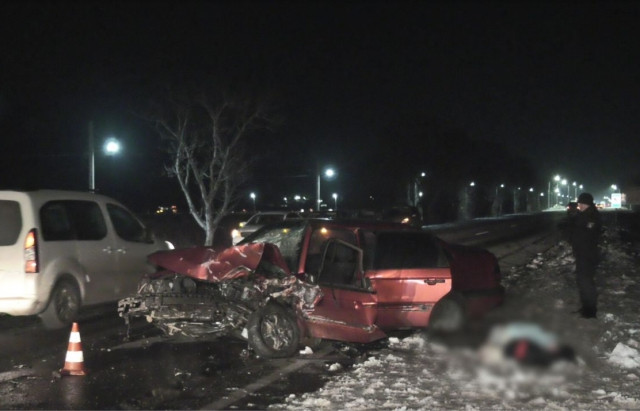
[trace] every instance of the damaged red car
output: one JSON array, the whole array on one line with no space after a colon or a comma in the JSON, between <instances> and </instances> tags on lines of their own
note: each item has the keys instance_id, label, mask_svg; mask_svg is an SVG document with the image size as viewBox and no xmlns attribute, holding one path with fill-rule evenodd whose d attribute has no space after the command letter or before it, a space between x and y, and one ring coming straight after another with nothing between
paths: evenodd
<instances>
[{"instance_id":1,"label":"damaged red car","mask_svg":"<svg viewBox=\"0 0 640 411\"><path fill-rule=\"evenodd\" d=\"M303 342L327 339L347 342L366 343L385 338L387 331L430 327L441 332L460 329L468 319L480 316L503 301L504 294L498 262L494 255L482 249L450 244L423 230L395 223L311 219L290 221L264 227L237 245L223 250L202 247L153 253L148 259L162 270L143 279L136 295L118 301L118 311L128 324L131 317L144 317L168 335L204 336L231 335L246 339L257 355L268 358L293 356Z\"/></svg>"}]
</instances>

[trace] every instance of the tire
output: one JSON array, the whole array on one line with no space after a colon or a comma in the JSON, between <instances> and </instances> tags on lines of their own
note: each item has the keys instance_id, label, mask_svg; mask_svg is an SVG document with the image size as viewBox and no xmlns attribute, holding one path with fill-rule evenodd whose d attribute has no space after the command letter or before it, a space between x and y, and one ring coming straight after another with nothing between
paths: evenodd
<instances>
[{"instance_id":1,"label":"tire","mask_svg":"<svg viewBox=\"0 0 640 411\"><path fill-rule=\"evenodd\" d=\"M58 283L54 288L51 294L47 308L39 315L46 329L57 329L69 326L77 319L81 303L80 293L76 284L71 281L66 280Z\"/></svg>"},{"instance_id":2,"label":"tire","mask_svg":"<svg viewBox=\"0 0 640 411\"><path fill-rule=\"evenodd\" d=\"M462 330L466 324L467 318L464 298L457 294L448 294L439 301L437 302L432 311L429 322L428 328L431 332L438 333L453 333Z\"/></svg>"},{"instance_id":3,"label":"tire","mask_svg":"<svg viewBox=\"0 0 640 411\"><path fill-rule=\"evenodd\" d=\"M281 358L290 357L294 355L298 349L300 340L300 332L295 315L288 309L282 306L275 304L269 304L253 313L249 319L247 325L249 346L255 351L258 356L265 358Z\"/></svg>"}]
</instances>

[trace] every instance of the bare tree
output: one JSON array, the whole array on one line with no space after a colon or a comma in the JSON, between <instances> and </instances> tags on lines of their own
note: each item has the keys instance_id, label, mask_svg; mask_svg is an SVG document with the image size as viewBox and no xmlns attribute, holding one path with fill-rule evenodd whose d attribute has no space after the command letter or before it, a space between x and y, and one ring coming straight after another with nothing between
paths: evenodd
<instances>
[{"instance_id":1,"label":"bare tree","mask_svg":"<svg viewBox=\"0 0 640 411\"><path fill-rule=\"evenodd\" d=\"M246 99L242 100L223 97L215 101L202 95L194 99L173 99L154 115L156 127L162 138L167 142L172 161L166 168L169 174L176 177L187 202L189 210L196 222L205 232L205 245L209 246L214 244L215 230L223 216L231 211L238 199L238 188L247 179L249 163L246 155L245 144L250 134L260 128L266 128L269 124L268 117L264 105L254 103Z\"/></svg>"}]
</instances>

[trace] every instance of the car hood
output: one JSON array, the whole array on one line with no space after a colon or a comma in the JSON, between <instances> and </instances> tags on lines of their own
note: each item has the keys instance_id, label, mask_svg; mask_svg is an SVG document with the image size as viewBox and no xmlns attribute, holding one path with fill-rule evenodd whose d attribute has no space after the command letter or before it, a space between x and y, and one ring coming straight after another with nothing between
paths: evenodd
<instances>
[{"instance_id":1,"label":"car hood","mask_svg":"<svg viewBox=\"0 0 640 411\"><path fill-rule=\"evenodd\" d=\"M279 250L275 245L268 243L250 243L219 250L209 247L197 247L168 251L159 251L149 255L149 262L164 269L200 280L212 282L219 282L247 276L257 268L263 260L282 269L285 274L291 274Z\"/></svg>"}]
</instances>

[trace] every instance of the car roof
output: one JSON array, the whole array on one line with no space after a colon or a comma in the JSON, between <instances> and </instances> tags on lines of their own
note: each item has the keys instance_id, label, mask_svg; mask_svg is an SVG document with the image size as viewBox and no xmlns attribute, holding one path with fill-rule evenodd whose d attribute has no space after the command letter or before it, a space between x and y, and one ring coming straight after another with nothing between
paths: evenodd
<instances>
[{"instance_id":1,"label":"car roof","mask_svg":"<svg viewBox=\"0 0 640 411\"><path fill-rule=\"evenodd\" d=\"M258 212L252 215L252 216L259 215L283 215L292 213L299 214L297 211L261 211L263 212Z\"/></svg>"},{"instance_id":2,"label":"car roof","mask_svg":"<svg viewBox=\"0 0 640 411\"><path fill-rule=\"evenodd\" d=\"M55 190L53 189L41 189L37 190L0 190L0 198L11 196L23 196L29 198L33 201L38 203L42 203L53 200L89 200L89 199L106 201L115 203L121 205L119 201L107 196L88 191Z\"/></svg>"},{"instance_id":3,"label":"car roof","mask_svg":"<svg viewBox=\"0 0 640 411\"><path fill-rule=\"evenodd\" d=\"M315 227L320 227L341 228L354 229L385 230L422 231L421 229L414 227L399 223L377 220L340 219L332 219L310 218L308 219L299 219L285 220L281 222L270 224L266 227L283 227L283 228L306 224Z\"/></svg>"},{"instance_id":4,"label":"car roof","mask_svg":"<svg viewBox=\"0 0 640 411\"><path fill-rule=\"evenodd\" d=\"M422 233L429 235L434 235L429 232L416 227L400 223L377 220L337 219L330 219L311 218L307 219L290 219L275 223L265 225L260 228L241 241L240 243L251 242L253 238L261 236L266 231L282 228L283 229L289 228L310 227L314 229L321 228L354 230L358 229L372 231L381 231L398 232L400 231Z\"/></svg>"}]
</instances>

